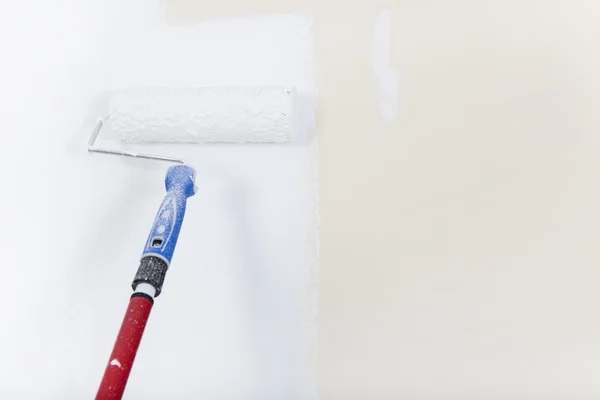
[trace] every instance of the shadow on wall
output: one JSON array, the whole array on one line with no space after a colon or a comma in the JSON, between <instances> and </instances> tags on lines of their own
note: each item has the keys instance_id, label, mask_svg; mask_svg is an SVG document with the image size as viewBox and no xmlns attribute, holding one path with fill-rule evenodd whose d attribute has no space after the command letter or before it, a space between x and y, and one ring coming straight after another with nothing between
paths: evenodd
<instances>
[{"instance_id":1,"label":"shadow on wall","mask_svg":"<svg viewBox=\"0 0 600 400\"><path fill-rule=\"evenodd\" d=\"M260 382L259 392L255 394L261 398L282 398L290 395L289 391L294 385L294 377L284 374L293 356L295 335L288 331L288 325L290 306L281 301L290 297L283 292L284 285L279 285L273 278L273 272L263 267L268 263L261 254L269 254L259 249L259 245L253 238L257 236L250 217L252 210L248 205L252 203L253 188L239 184L234 186L227 192L228 202L235 233L231 245L232 253L239 254L243 261L236 264L240 266L239 275L239 287L240 299L244 302L240 306L245 309L246 325L249 329L248 336L251 340L247 347L252 349L253 364L257 373L257 381Z\"/></svg>"}]
</instances>

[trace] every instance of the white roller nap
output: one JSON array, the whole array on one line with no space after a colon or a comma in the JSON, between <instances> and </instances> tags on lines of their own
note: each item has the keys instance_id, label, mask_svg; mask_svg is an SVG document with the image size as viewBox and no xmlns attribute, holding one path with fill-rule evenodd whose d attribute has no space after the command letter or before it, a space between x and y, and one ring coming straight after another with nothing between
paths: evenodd
<instances>
[{"instance_id":1,"label":"white roller nap","mask_svg":"<svg viewBox=\"0 0 600 400\"><path fill-rule=\"evenodd\" d=\"M295 135L292 131L292 123L297 94L292 87L216 87L214 88L160 88L128 89L115 92L110 102L108 124L113 133L127 143L150 143L154 142L199 143L221 142L230 143L283 143L289 141Z\"/></svg>"}]
</instances>

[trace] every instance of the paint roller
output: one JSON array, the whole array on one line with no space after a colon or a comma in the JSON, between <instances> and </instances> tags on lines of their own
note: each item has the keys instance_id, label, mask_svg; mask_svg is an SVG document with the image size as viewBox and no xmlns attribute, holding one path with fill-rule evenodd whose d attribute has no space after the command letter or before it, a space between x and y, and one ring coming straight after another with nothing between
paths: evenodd
<instances>
[{"instance_id":1,"label":"paint roller","mask_svg":"<svg viewBox=\"0 0 600 400\"><path fill-rule=\"evenodd\" d=\"M180 159L117 149L99 148L95 142L105 127L115 137L126 143L278 143L297 142L301 133L298 122L302 103L295 89L290 87L217 87L213 88L153 88L131 89L114 92L110 98L107 115L96 123L88 144L88 152L116 155L176 163L167 170L165 182L166 194L159 208L144 247L137 272L132 283L133 293L97 394L97 399L121 399L155 298L160 295L167 270L170 265L185 214L187 199L196 193L195 170Z\"/></svg>"}]
</instances>

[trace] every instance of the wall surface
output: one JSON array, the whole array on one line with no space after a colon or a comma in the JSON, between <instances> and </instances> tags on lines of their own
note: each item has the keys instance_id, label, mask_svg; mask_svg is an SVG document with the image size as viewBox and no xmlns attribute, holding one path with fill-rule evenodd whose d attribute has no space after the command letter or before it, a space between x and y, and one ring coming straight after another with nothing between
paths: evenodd
<instances>
[{"instance_id":1,"label":"wall surface","mask_svg":"<svg viewBox=\"0 0 600 400\"><path fill-rule=\"evenodd\" d=\"M320 196L319 385L321 399L590 399L600 397L600 325L599 258L597 249L600 236L600 135L600 53L600 7L595 0L551 1L404 0L390 1L221 1L169 0L173 19L190 21L260 12L306 12L313 16L319 93Z\"/></svg>"},{"instance_id":2,"label":"wall surface","mask_svg":"<svg viewBox=\"0 0 600 400\"><path fill-rule=\"evenodd\" d=\"M93 399L131 293L131 284L146 237L164 193L165 164L86 154L86 145L93 123L105 107L102 98L106 90L143 86L197 86L272 85L294 86L306 94L314 90L314 50L309 18L302 16L271 16L209 22L186 28L167 24L163 3L143 1L64 1L7 4L0 13L3 59L0 77L2 161L6 177L2 205L3 286L0 311L0 398ZM308 399L316 397L314 357L316 298L314 276L317 265L317 205L316 148L303 143L283 146L274 145L136 146L137 150L180 157L197 169L198 194L190 199L177 248L161 295L156 301L125 395L129 399L225 398L230 399Z\"/></svg>"},{"instance_id":3,"label":"wall surface","mask_svg":"<svg viewBox=\"0 0 600 400\"><path fill-rule=\"evenodd\" d=\"M595 1L395 1L386 7L392 14L390 65L399 71L397 119L390 125L380 110L379 79L372 69L372 37L380 10L372 4L323 18L317 41L323 109L320 137L321 195L320 352L320 391L322 399L494 399L591 399L600 397L600 345L598 242L600 238L599 174L600 124L597 111L600 104L600 6Z\"/></svg>"},{"instance_id":4,"label":"wall surface","mask_svg":"<svg viewBox=\"0 0 600 400\"><path fill-rule=\"evenodd\" d=\"M489 0L375 1L167 0L169 23L188 24L252 15L301 13L312 18L320 108L318 118L320 203L319 346L319 394L321 399L591 399L600 397L600 307L598 242L600 238L600 117L600 7L595 0ZM66 1L5 4L0 15L1 81L0 162L5 173L0 247L3 257L1 305L0 352L0 398L91 398L129 290L127 286L137 255L130 251L148 227L136 222L152 211L163 169L88 157L80 127L93 95L108 86L107 75L119 70L118 63L105 63L121 34L142 2L133 1L125 14L120 1ZM264 291L243 292L241 275L215 269L203 284L207 295L229 314L214 315L212 336L220 345L196 348L204 373L168 374L182 369L163 347L163 334L185 343L197 332L167 311L184 299L174 289L159 300L172 302L152 321L169 320L151 340L159 353L145 355L147 361L159 355L160 380L169 388L180 384L171 398L184 397L186 388L229 388L232 395L273 393L276 399L303 385L303 353L297 359L296 369L280 369L290 358L262 335L264 326L274 328L279 340L287 339L285 312L274 299L286 295L285 273L267 283L273 297L261 297ZM280 62L294 55L279 47L264 77L291 66ZM138 396L166 398L141 386L146 380L137 376ZM232 313L242 303L265 314ZM168 279L188 285L174 269ZM211 186L229 200L226 186ZM214 280L228 292L211 291ZM253 61L253 54L245 54L237 63ZM274 382L283 382L277 392L268 392ZM249 317L241 331L239 315ZM230 220L231 227L247 213ZM198 313L212 311L208 303Z\"/></svg>"}]
</instances>

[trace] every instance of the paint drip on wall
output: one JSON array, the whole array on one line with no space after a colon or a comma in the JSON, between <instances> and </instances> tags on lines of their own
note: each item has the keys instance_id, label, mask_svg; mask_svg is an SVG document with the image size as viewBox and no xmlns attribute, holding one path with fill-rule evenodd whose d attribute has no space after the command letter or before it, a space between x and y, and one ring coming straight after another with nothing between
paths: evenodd
<instances>
[{"instance_id":1,"label":"paint drip on wall","mask_svg":"<svg viewBox=\"0 0 600 400\"><path fill-rule=\"evenodd\" d=\"M399 72L395 69L391 67L391 43L392 13L388 10L382 10L377 16L373 32L372 57L372 69L378 83L380 98L380 112L383 118L388 122L394 121L397 115L398 100L397 97L397 91L399 80Z\"/></svg>"}]
</instances>

